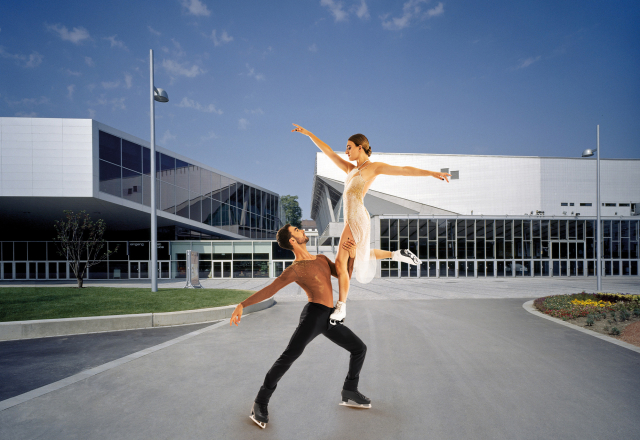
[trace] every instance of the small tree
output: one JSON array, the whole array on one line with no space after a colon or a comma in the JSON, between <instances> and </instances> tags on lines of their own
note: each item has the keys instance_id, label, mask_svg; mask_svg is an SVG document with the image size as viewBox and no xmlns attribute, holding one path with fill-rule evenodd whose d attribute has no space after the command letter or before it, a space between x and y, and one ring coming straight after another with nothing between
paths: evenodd
<instances>
[{"instance_id":1,"label":"small tree","mask_svg":"<svg viewBox=\"0 0 640 440\"><path fill-rule=\"evenodd\" d=\"M296 227L301 228L302 211L297 200L298 196L285 195L281 197L281 201L284 213L286 218L286 222Z\"/></svg>"},{"instance_id":2,"label":"small tree","mask_svg":"<svg viewBox=\"0 0 640 440\"><path fill-rule=\"evenodd\" d=\"M94 222L84 210L77 213L64 210L65 219L56 221L54 225L57 235L55 239L58 249L58 253L70 262L72 270L76 277L79 289L83 287L83 279L87 268L95 265L105 260L111 251L102 252L106 243L103 237L106 227L104 220L100 219Z\"/></svg>"}]
</instances>

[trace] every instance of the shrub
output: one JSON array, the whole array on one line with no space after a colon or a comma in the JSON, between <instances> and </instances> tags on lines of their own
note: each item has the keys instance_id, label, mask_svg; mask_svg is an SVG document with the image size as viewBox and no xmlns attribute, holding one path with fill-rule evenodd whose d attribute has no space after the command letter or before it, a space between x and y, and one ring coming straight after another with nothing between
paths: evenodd
<instances>
[{"instance_id":1,"label":"shrub","mask_svg":"<svg viewBox=\"0 0 640 440\"><path fill-rule=\"evenodd\" d=\"M614 335L618 335L620 334L620 330L616 327L613 327L611 330L610 334Z\"/></svg>"},{"instance_id":2,"label":"shrub","mask_svg":"<svg viewBox=\"0 0 640 440\"><path fill-rule=\"evenodd\" d=\"M589 314L587 317L586 324L588 326L593 326L594 322L594 318L595 319L593 314Z\"/></svg>"}]
</instances>

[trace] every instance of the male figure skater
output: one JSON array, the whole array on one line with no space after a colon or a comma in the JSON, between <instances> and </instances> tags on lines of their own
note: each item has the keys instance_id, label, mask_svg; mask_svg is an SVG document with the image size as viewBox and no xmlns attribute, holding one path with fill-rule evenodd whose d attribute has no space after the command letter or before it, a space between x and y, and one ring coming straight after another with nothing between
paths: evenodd
<instances>
[{"instance_id":1,"label":"male figure skater","mask_svg":"<svg viewBox=\"0 0 640 440\"><path fill-rule=\"evenodd\" d=\"M321 333L336 344L350 352L349 370L343 386L341 405L363 408L371 408L370 399L358 392L359 374L363 364L366 352L366 346L352 331L342 324L330 326L329 317L333 311L333 294L330 276L337 277L335 264L323 255L311 255L306 248L306 244L309 240L304 231L287 224L279 230L276 237L279 245L294 252L296 259L274 282L252 295L237 306L232 315L230 323L237 326L241 319L243 308L269 298L286 285L295 282L307 293L309 302L305 306L301 314L299 324L285 350L268 372L253 405L250 418L264 430L268 421L268 402L276 387L278 382L311 341ZM349 252L348 273L351 277L356 248L354 241L344 242L343 247Z\"/></svg>"}]
</instances>

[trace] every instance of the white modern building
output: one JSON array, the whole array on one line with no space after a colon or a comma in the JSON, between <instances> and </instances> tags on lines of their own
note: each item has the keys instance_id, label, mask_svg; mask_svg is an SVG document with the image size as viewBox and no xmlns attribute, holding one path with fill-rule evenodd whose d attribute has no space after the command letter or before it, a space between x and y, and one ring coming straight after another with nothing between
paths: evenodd
<instances>
[{"instance_id":1,"label":"white modern building","mask_svg":"<svg viewBox=\"0 0 640 440\"><path fill-rule=\"evenodd\" d=\"M424 262L420 268L383 260L379 266L378 276L424 277L465 276L586 276L595 274L596 159L498 156L374 153L370 161L448 172L452 175L450 183L422 177L378 176L365 197L365 205L372 218L371 246L387 250L409 248ZM601 197L603 270L605 275L638 275L638 244L640 215L640 159L601 159ZM342 198L345 174L322 153L317 153L310 216L317 222L321 245L335 244L343 229Z\"/></svg>"},{"instance_id":2,"label":"white modern building","mask_svg":"<svg viewBox=\"0 0 640 440\"><path fill-rule=\"evenodd\" d=\"M150 208L150 187L152 179L149 142L91 119L27 118L0 118L0 279L52 279L69 278L67 263L57 253L53 243L54 221L62 218L64 210L85 211L93 217L105 219L110 249L120 248L104 264L90 268L88 278L147 278L149 270ZM202 276L273 276L273 259L290 258L271 246L281 222L280 195L265 188L156 145L156 166L155 175L158 213L159 273L164 278L182 276L186 250L198 250L201 254Z\"/></svg>"}]
</instances>

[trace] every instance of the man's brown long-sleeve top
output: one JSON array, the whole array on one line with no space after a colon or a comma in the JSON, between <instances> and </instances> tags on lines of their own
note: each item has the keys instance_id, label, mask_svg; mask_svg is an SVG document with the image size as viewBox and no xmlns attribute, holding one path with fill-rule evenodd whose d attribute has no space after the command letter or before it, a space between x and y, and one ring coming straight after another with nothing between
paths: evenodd
<instances>
[{"instance_id":1,"label":"man's brown long-sleeve top","mask_svg":"<svg viewBox=\"0 0 640 440\"><path fill-rule=\"evenodd\" d=\"M282 273L278 278L268 286L260 290L242 302L242 306L245 307L262 301L272 296L278 291L290 283L295 282L307 293L309 302L312 302L324 305L328 307L333 307L333 294L331 282L331 276L337 277L336 267L334 263L324 255L318 254L314 260L296 260L286 269ZM351 278L354 260L350 257L347 264L349 278Z\"/></svg>"}]
</instances>

